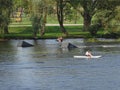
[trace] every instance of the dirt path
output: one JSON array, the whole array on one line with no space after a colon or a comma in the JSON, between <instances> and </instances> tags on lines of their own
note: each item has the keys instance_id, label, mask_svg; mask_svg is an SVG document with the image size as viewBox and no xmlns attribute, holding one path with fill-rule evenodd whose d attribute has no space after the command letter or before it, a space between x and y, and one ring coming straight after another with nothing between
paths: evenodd
<instances>
[{"instance_id":1,"label":"dirt path","mask_svg":"<svg viewBox=\"0 0 120 90\"><path fill-rule=\"evenodd\" d=\"M31 26L33 25L26 25L22 24L24 25L20 24L15 24L17 25L13 24L15 25L11 24L13 25L9 25L9 27L21 27L25 26L23 27L27 26L25 27ZM77 26L82 25L84 24L64 24L64 26ZM59 26L59 24L46 24L46 26Z\"/></svg>"}]
</instances>

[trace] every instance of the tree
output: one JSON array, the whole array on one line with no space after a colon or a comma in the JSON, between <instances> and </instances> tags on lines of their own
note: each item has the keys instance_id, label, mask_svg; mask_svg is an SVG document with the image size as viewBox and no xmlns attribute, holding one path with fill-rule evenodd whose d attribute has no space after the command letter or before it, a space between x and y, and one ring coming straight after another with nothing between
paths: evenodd
<instances>
[{"instance_id":1,"label":"tree","mask_svg":"<svg viewBox=\"0 0 120 90\"><path fill-rule=\"evenodd\" d=\"M105 2L105 5L107 0L71 0L69 1L72 6L81 14L83 18L84 29L86 32L91 24L91 21L96 12L97 12L98 8L101 9L104 5Z\"/></svg>"},{"instance_id":2,"label":"tree","mask_svg":"<svg viewBox=\"0 0 120 90\"><path fill-rule=\"evenodd\" d=\"M49 0L32 0L33 7L32 8L32 14L33 12L32 18L33 16L32 22L37 24L32 24L32 25L34 28L33 32L34 30L34 37L38 36L37 35L36 31L37 33L40 29L40 35L43 36L45 32L45 28L47 16L47 12L48 4ZM37 20L34 20L35 19Z\"/></svg>"},{"instance_id":3,"label":"tree","mask_svg":"<svg viewBox=\"0 0 120 90\"><path fill-rule=\"evenodd\" d=\"M39 15L41 19L40 27L41 25L40 32L40 33L42 37L45 33L45 29L47 20L47 16L48 12L47 14L48 10L48 4L49 0L44 0L43 2L43 0L37 5L39 5L38 8Z\"/></svg>"},{"instance_id":4,"label":"tree","mask_svg":"<svg viewBox=\"0 0 120 90\"><path fill-rule=\"evenodd\" d=\"M40 27L41 19L40 17L34 16L33 15L32 21L33 33L35 39L37 36L38 31Z\"/></svg>"},{"instance_id":5,"label":"tree","mask_svg":"<svg viewBox=\"0 0 120 90\"><path fill-rule=\"evenodd\" d=\"M56 0L57 8L57 16L60 27L60 30L66 35L68 35L68 33L65 29L63 24L64 22L64 18L63 11L64 13L64 8L67 2L64 0Z\"/></svg>"},{"instance_id":6,"label":"tree","mask_svg":"<svg viewBox=\"0 0 120 90\"><path fill-rule=\"evenodd\" d=\"M114 11L116 7L116 6L120 5L120 1L118 0L68 0L71 5L78 11L80 12L83 18L83 30L85 31L89 31L92 35L96 35L96 34L100 27L102 23L102 22L106 20L106 23L113 18L114 18L115 13L114 12ZM99 20L94 24L96 25L90 25L93 24L92 21L93 17L99 12L102 12L101 16L103 13L104 15L104 19L106 19L102 21L102 19L97 19ZM99 16L97 16L97 18L101 17Z\"/></svg>"},{"instance_id":7,"label":"tree","mask_svg":"<svg viewBox=\"0 0 120 90\"><path fill-rule=\"evenodd\" d=\"M1 33L7 34L8 32L9 34L8 30L8 26L10 22L10 17L12 10L13 1L11 0L0 0L0 23ZM3 33L3 31L4 31L4 32Z\"/></svg>"},{"instance_id":8,"label":"tree","mask_svg":"<svg viewBox=\"0 0 120 90\"><path fill-rule=\"evenodd\" d=\"M119 25L120 15L119 11L120 9L120 1L118 0L107 0L107 2L103 5L105 6L100 5L103 7L98 7L99 9L95 15L94 16L95 20L93 21L101 22L102 27L104 27L105 31L105 35L106 33L108 37L116 37L120 36L119 32L120 32L119 28L120 29Z\"/></svg>"},{"instance_id":9,"label":"tree","mask_svg":"<svg viewBox=\"0 0 120 90\"><path fill-rule=\"evenodd\" d=\"M71 0L69 1L72 6L78 11L79 11L83 18L84 23L83 21L84 27L84 31L87 31L90 25L91 25L91 21L93 16L96 12L97 9L95 8L98 7L100 2L103 2L100 0Z\"/></svg>"}]
</instances>

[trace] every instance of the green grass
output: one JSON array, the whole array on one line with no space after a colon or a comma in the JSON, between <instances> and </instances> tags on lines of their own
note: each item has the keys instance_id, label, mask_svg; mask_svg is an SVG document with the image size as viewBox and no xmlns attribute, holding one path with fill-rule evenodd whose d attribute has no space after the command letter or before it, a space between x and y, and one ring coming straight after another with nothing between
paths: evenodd
<instances>
[{"instance_id":1,"label":"green grass","mask_svg":"<svg viewBox=\"0 0 120 90\"><path fill-rule=\"evenodd\" d=\"M66 29L69 35L67 36L66 36L60 31L60 27L58 26L46 26L45 35L41 37L39 32L37 35L37 37L43 39L56 38L60 36L63 36L65 38L92 38L92 37L89 32L83 32L82 30L82 26L65 26ZM9 34L1 35L0 34L0 38L15 39L32 39L33 37L33 31L32 26L24 26L22 27L9 27ZM104 38L105 34L104 30L100 30L97 34L97 36L95 37Z\"/></svg>"},{"instance_id":2,"label":"green grass","mask_svg":"<svg viewBox=\"0 0 120 90\"><path fill-rule=\"evenodd\" d=\"M9 31L11 35L11 33L14 34L29 34L33 32L32 29L32 27L28 27L24 26L26 27L9 27Z\"/></svg>"},{"instance_id":3,"label":"green grass","mask_svg":"<svg viewBox=\"0 0 120 90\"><path fill-rule=\"evenodd\" d=\"M13 27L9 27L9 31L11 33L9 34L4 35L5 38L33 38L33 31L31 26L23 27L25 26L21 27L17 26L18 25L31 25L30 17L24 17L23 19L22 17L22 22L15 22L15 18L11 18L11 22L12 21L10 25L14 26ZM42 37L39 35L41 34L38 34L38 38L51 38L56 38L60 36L64 36L65 37L63 34L60 30L59 26L47 26L45 31L45 35ZM69 34L70 35L65 38L70 37L68 38L73 37L82 37L85 36L83 35L88 36L84 34L88 34L83 32L82 31L82 26L65 26L66 29ZM48 23L53 24L58 24L57 16L53 15L49 15L47 18L47 23L50 24ZM69 21L67 20L63 22L66 24L72 24L75 22L73 21ZM82 20L84 19L80 18L78 19L77 20L77 24L81 23L84 21Z\"/></svg>"},{"instance_id":4,"label":"green grass","mask_svg":"<svg viewBox=\"0 0 120 90\"><path fill-rule=\"evenodd\" d=\"M27 26L23 27L9 27L9 31L10 33L14 33L25 34L25 33L29 34L33 32L32 29L32 27L31 26L25 27ZM46 26L46 31L44 32L49 33L61 33L59 26ZM82 26L65 26L66 30L69 32L78 32L82 31Z\"/></svg>"},{"instance_id":5,"label":"green grass","mask_svg":"<svg viewBox=\"0 0 120 90\"><path fill-rule=\"evenodd\" d=\"M46 26L45 35L42 37L41 37L39 33L37 34L38 38L58 38L56 37L62 36L66 38L72 38L81 37L85 37L89 35L89 33L87 32L82 32L82 26L65 26L66 29L69 34L70 35L66 36L60 31L60 27L58 26ZM9 34L5 34L4 37L5 38L7 38L12 39L10 38L15 39L22 39L26 38L30 39L33 38L33 31L31 26L26 26L28 27L24 26L22 27L9 27Z\"/></svg>"}]
</instances>

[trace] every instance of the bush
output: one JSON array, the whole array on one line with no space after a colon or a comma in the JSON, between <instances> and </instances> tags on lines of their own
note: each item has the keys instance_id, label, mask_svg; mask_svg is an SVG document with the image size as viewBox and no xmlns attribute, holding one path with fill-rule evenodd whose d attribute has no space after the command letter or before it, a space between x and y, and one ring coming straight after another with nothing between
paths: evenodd
<instances>
[{"instance_id":1,"label":"bush","mask_svg":"<svg viewBox=\"0 0 120 90\"><path fill-rule=\"evenodd\" d=\"M97 33L100 28L100 25L98 24L93 24L95 25L91 25L88 30L89 30L89 31L92 36L96 36Z\"/></svg>"}]
</instances>

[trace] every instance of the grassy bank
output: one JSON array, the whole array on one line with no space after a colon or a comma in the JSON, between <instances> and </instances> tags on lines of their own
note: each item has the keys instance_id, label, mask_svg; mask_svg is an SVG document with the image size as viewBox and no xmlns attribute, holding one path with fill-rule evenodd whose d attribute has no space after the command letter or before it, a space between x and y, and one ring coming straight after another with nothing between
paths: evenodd
<instances>
[{"instance_id":1,"label":"grassy bank","mask_svg":"<svg viewBox=\"0 0 120 90\"><path fill-rule=\"evenodd\" d=\"M45 39L56 38L60 36L63 36L65 38L90 38L92 37L89 32L83 32L82 29L82 25L78 25L80 26L65 26L65 27L69 34L68 36L64 36L62 32L60 30L59 26L46 26L46 29L45 34L42 38L39 33L38 31L37 37L41 39ZM1 35L0 36L1 38L14 39L33 39L33 31L31 26L21 26L23 27L16 26L18 27L9 27L9 34ZM96 37L103 38L105 36L103 30L102 30L98 32Z\"/></svg>"},{"instance_id":2,"label":"grassy bank","mask_svg":"<svg viewBox=\"0 0 120 90\"><path fill-rule=\"evenodd\" d=\"M68 36L65 36L63 34L60 30L59 26L46 26L46 29L45 34L42 38L39 33L38 31L37 37L43 39L56 38L60 36L63 36L66 38L71 38L82 37L83 38L89 35L89 33L87 32L82 32L82 26L65 26L65 27L69 34ZM26 26L20 27L22 26L18 27L20 26L16 27L9 27L9 34L1 35L1 38L4 38L2 37L9 39L27 39L25 38L29 39L32 39L33 37L33 31L31 26Z\"/></svg>"}]
</instances>

